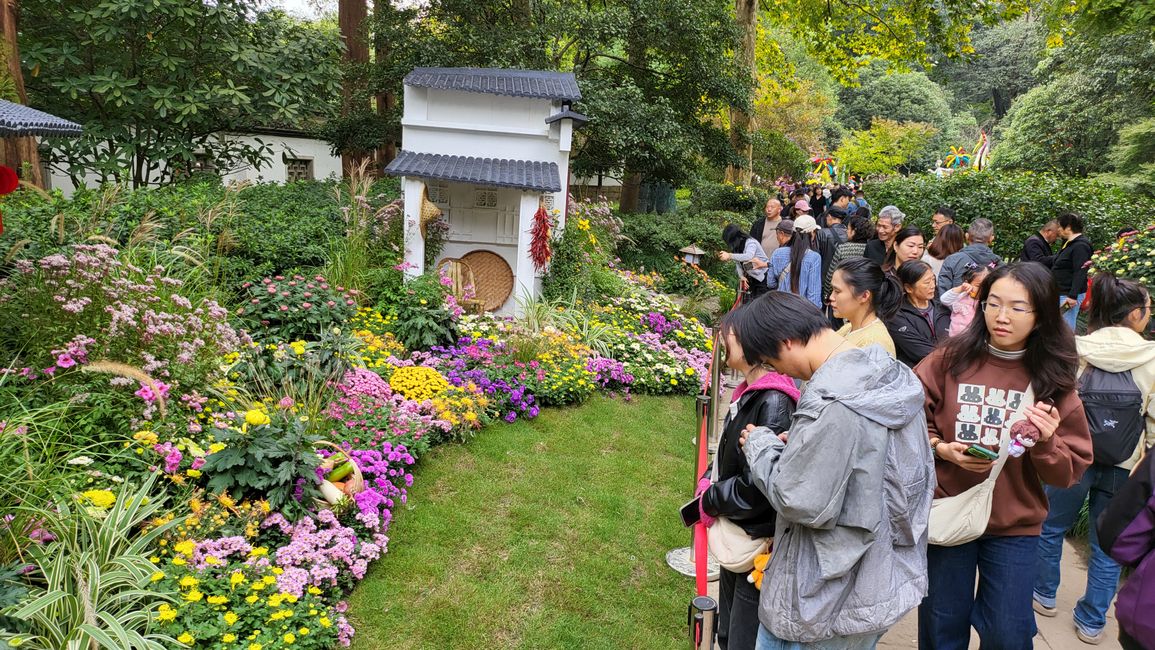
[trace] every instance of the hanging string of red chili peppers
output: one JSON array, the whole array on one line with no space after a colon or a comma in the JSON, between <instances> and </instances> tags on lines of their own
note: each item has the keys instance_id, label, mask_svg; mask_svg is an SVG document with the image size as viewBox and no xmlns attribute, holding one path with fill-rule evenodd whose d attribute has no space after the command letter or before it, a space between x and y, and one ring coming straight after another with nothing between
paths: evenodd
<instances>
[{"instance_id":1,"label":"hanging string of red chili peppers","mask_svg":"<svg viewBox=\"0 0 1155 650\"><path fill-rule=\"evenodd\" d=\"M530 255L535 267L539 270L545 267L552 254L550 246L550 217L543 203L539 203L539 208L534 215L531 233Z\"/></svg>"}]
</instances>

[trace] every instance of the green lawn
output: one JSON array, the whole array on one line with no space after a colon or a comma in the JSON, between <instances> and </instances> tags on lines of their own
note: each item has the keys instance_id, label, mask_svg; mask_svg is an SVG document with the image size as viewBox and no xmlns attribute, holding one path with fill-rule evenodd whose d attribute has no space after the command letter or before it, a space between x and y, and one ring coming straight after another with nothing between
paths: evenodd
<instances>
[{"instance_id":1,"label":"green lawn","mask_svg":"<svg viewBox=\"0 0 1155 650\"><path fill-rule=\"evenodd\" d=\"M390 533L389 551L350 597L350 616L357 629L355 649L554 648L671 648L681 643L693 582L668 569L663 557L670 548L687 545L690 535L677 518L677 508L692 495L695 422L692 399L638 397L629 403L595 396L587 405L569 409L547 409L534 421L492 426L464 445L444 445L420 460L408 506L397 509Z\"/></svg>"}]
</instances>

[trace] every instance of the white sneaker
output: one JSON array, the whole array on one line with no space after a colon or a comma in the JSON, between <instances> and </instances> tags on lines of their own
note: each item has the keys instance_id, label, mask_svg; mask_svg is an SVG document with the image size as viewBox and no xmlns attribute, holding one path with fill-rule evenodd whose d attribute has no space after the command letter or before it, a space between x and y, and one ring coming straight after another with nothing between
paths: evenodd
<instances>
[{"instance_id":1,"label":"white sneaker","mask_svg":"<svg viewBox=\"0 0 1155 650\"><path fill-rule=\"evenodd\" d=\"M1083 629L1077 624L1075 625L1076 631L1076 635L1079 640L1087 644L1096 645L1100 644L1105 639L1105 631L1102 630L1094 635L1089 634L1083 631Z\"/></svg>"},{"instance_id":2,"label":"white sneaker","mask_svg":"<svg viewBox=\"0 0 1155 650\"><path fill-rule=\"evenodd\" d=\"M1057 616L1057 607L1048 607L1036 599L1032 599L1032 606L1034 611L1038 614L1047 617L1053 617Z\"/></svg>"}]
</instances>

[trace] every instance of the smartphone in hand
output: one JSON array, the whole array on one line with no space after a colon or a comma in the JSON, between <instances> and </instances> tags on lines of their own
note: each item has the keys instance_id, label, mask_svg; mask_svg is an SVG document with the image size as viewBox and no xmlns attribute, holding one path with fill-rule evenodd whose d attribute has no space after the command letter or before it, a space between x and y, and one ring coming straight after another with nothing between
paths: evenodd
<instances>
[{"instance_id":1,"label":"smartphone in hand","mask_svg":"<svg viewBox=\"0 0 1155 650\"><path fill-rule=\"evenodd\" d=\"M966 453L975 457L986 460L996 460L998 457L998 453L976 444L972 444L966 449Z\"/></svg>"},{"instance_id":2,"label":"smartphone in hand","mask_svg":"<svg viewBox=\"0 0 1155 650\"><path fill-rule=\"evenodd\" d=\"M690 527L697 523L700 519L700 509L699 505L700 497L696 497L680 508L680 515L685 527Z\"/></svg>"}]
</instances>

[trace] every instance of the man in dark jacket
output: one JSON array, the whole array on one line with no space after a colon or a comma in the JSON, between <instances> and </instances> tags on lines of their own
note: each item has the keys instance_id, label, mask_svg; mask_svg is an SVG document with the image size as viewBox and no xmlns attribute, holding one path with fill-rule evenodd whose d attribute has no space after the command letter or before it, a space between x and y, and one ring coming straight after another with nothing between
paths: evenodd
<instances>
[{"instance_id":1,"label":"man in dark jacket","mask_svg":"<svg viewBox=\"0 0 1155 650\"><path fill-rule=\"evenodd\" d=\"M868 241L863 256L881 265L884 264L886 255L893 244L894 239L901 227L906 216L896 206L888 205L880 209L876 222L876 238Z\"/></svg>"},{"instance_id":2,"label":"man in dark jacket","mask_svg":"<svg viewBox=\"0 0 1155 650\"><path fill-rule=\"evenodd\" d=\"M1054 278L1060 294L1060 308L1063 312L1063 318L1074 330L1081 304L1085 297L1087 285L1087 264L1093 254L1093 245L1083 234L1083 220L1078 214L1068 213L1058 217L1058 234L1066 240L1063 249L1055 256L1052 268Z\"/></svg>"},{"instance_id":3,"label":"man in dark jacket","mask_svg":"<svg viewBox=\"0 0 1155 650\"><path fill-rule=\"evenodd\" d=\"M843 243L848 239L844 223L848 215L848 207L852 199L850 190L840 187L832 192L830 206L822 215L818 222L822 228L831 230L838 238L838 244Z\"/></svg>"},{"instance_id":4,"label":"man in dark jacket","mask_svg":"<svg viewBox=\"0 0 1155 650\"><path fill-rule=\"evenodd\" d=\"M1041 230L1026 239L1019 260L1025 262L1031 261L1038 262L1049 268L1053 266L1055 256L1052 249L1053 244L1059 235L1057 220L1051 220L1045 224Z\"/></svg>"},{"instance_id":5,"label":"man in dark jacket","mask_svg":"<svg viewBox=\"0 0 1155 650\"><path fill-rule=\"evenodd\" d=\"M973 221L967 231L968 245L961 250L947 257L944 261L937 280L937 292L938 296L960 285L968 263L984 267L1001 263L1001 259L989 248L995 237L993 222L988 219L981 218Z\"/></svg>"}]
</instances>

